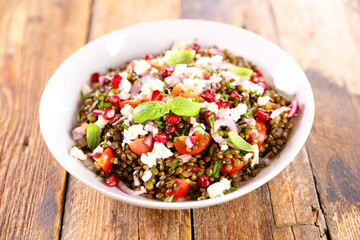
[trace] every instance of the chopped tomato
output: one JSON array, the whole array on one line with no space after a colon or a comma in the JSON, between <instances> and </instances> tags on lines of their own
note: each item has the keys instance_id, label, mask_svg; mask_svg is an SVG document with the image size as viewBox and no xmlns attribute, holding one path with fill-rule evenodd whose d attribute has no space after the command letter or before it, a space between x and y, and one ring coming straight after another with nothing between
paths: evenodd
<instances>
[{"instance_id":1,"label":"chopped tomato","mask_svg":"<svg viewBox=\"0 0 360 240\"><path fill-rule=\"evenodd\" d=\"M235 159L233 159L235 158L231 159L231 166L232 166L231 170L226 170L226 165L228 164L223 163L220 169L221 172L225 173L229 173L229 174L237 172L241 170L245 165L245 163L241 161L240 162L240 163L236 168L233 164L233 163Z\"/></svg>"},{"instance_id":2,"label":"chopped tomato","mask_svg":"<svg viewBox=\"0 0 360 240\"><path fill-rule=\"evenodd\" d=\"M213 74L207 71L204 71L203 74L203 78L204 80L208 80L212 75Z\"/></svg>"},{"instance_id":3,"label":"chopped tomato","mask_svg":"<svg viewBox=\"0 0 360 240\"><path fill-rule=\"evenodd\" d=\"M163 98L163 96L159 90L154 90L156 91L153 91L151 99L151 101L161 101Z\"/></svg>"},{"instance_id":4,"label":"chopped tomato","mask_svg":"<svg viewBox=\"0 0 360 240\"><path fill-rule=\"evenodd\" d=\"M145 138L136 139L132 141L129 145L129 146L132 151L133 152L138 155L142 155L143 153L145 154L152 151L153 147L154 146L149 146L144 143L144 142L146 138L144 137Z\"/></svg>"},{"instance_id":5,"label":"chopped tomato","mask_svg":"<svg viewBox=\"0 0 360 240\"><path fill-rule=\"evenodd\" d=\"M171 93L173 97L181 96L185 98L196 98L202 101L203 103L203 98L191 92L193 91L190 90L183 86L183 84L179 83L177 84L176 84L172 90L172 93Z\"/></svg>"},{"instance_id":6,"label":"chopped tomato","mask_svg":"<svg viewBox=\"0 0 360 240\"><path fill-rule=\"evenodd\" d=\"M258 133L256 139L257 137L257 144L259 148L261 147L265 139L266 133L266 127L265 123L257 119L255 125L256 129L258 129L259 124L260 125L259 130L255 130ZM250 137L247 140L250 144L253 137Z\"/></svg>"},{"instance_id":7,"label":"chopped tomato","mask_svg":"<svg viewBox=\"0 0 360 240\"><path fill-rule=\"evenodd\" d=\"M92 157L97 161L97 164L102 168L104 172L109 172L111 168L112 165L113 155L112 149L109 147L107 147L99 156L95 157L96 156Z\"/></svg>"},{"instance_id":8,"label":"chopped tomato","mask_svg":"<svg viewBox=\"0 0 360 240\"><path fill-rule=\"evenodd\" d=\"M192 136L192 138L194 142L194 146L198 147L194 150L192 148L190 152L187 152L186 147L187 149L185 141L186 140L188 136L184 136L178 137L175 138L174 145L177 151L182 154L188 154L193 155L198 153L202 151L208 144L210 140L210 136L208 134L207 139L205 139L203 135L199 136ZM202 146L197 146L197 142L201 140L205 142L204 143Z\"/></svg>"},{"instance_id":9,"label":"chopped tomato","mask_svg":"<svg viewBox=\"0 0 360 240\"><path fill-rule=\"evenodd\" d=\"M185 170L195 174L197 174L203 170L205 169L198 167L186 167Z\"/></svg>"},{"instance_id":10,"label":"chopped tomato","mask_svg":"<svg viewBox=\"0 0 360 240\"><path fill-rule=\"evenodd\" d=\"M265 108L266 109L270 110L270 109L274 110L278 108L279 106L279 104L274 103L269 101L269 102L266 103Z\"/></svg>"},{"instance_id":11,"label":"chopped tomato","mask_svg":"<svg viewBox=\"0 0 360 240\"><path fill-rule=\"evenodd\" d=\"M144 102L150 101L147 99L135 99L133 100L128 100L120 102L119 105L121 109L127 104L134 108L138 106L140 104Z\"/></svg>"},{"instance_id":12,"label":"chopped tomato","mask_svg":"<svg viewBox=\"0 0 360 240\"><path fill-rule=\"evenodd\" d=\"M152 63L149 61L148 61L152 68L154 68L158 70L159 71L161 71L161 66L157 64L153 63Z\"/></svg>"},{"instance_id":13,"label":"chopped tomato","mask_svg":"<svg viewBox=\"0 0 360 240\"><path fill-rule=\"evenodd\" d=\"M176 182L179 186L180 187L178 191L176 192L172 189L173 190L169 193L165 193L165 195L163 196L167 197L173 195L173 199L178 199L185 196L188 192L190 188L190 181L185 179L176 179L174 183L175 184Z\"/></svg>"}]
</instances>

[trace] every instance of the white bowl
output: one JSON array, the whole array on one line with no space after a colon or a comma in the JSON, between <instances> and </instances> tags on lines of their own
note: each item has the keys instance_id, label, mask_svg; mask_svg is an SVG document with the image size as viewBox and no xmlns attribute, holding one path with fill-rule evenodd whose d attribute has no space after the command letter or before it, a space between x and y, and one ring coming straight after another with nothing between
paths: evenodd
<instances>
[{"instance_id":1,"label":"white bowl","mask_svg":"<svg viewBox=\"0 0 360 240\"><path fill-rule=\"evenodd\" d=\"M237 198L254 190L269 181L285 168L296 156L304 144L310 132L314 116L314 100L311 87L303 71L293 59L275 44L249 31L221 23L196 20L166 20L141 24L115 31L89 43L73 54L64 62L60 66L51 77L43 93L40 105L40 126L45 141L49 149L58 162L73 176L87 185L108 196L127 203L145 207L163 209L183 209L204 207L221 203ZM232 51L257 65L271 83L289 97L295 96L302 107L302 111L296 121L285 147L280 153L280 157L272 161L271 165L260 172L256 177L244 182L238 190L217 198L200 201L193 201L169 203L156 200L150 200L143 197L132 197L115 188L109 188L91 171L85 168L82 163L69 155L69 151L75 143L71 136L71 131L76 124L76 115L80 101L80 91L82 84L88 83L90 75L94 72L106 72L109 67L117 67L132 59L141 57L147 54L154 54L169 48L175 40L193 41L198 38L198 43L203 46L217 45L221 49L228 49Z\"/></svg>"}]
</instances>

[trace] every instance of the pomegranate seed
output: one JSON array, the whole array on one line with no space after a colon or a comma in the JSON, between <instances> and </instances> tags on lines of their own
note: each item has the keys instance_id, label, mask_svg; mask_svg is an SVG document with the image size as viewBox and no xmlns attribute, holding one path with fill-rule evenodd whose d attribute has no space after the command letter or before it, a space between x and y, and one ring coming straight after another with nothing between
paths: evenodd
<instances>
[{"instance_id":1,"label":"pomegranate seed","mask_svg":"<svg viewBox=\"0 0 360 240\"><path fill-rule=\"evenodd\" d=\"M116 95L112 95L114 96L111 96L107 102L108 102L112 103L110 104L114 106L119 106L119 105L121 101L120 97Z\"/></svg>"},{"instance_id":2,"label":"pomegranate seed","mask_svg":"<svg viewBox=\"0 0 360 240\"><path fill-rule=\"evenodd\" d=\"M111 108L112 107L108 107L104 110L103 115L103 117L104 119L109 121L115 118L115 113L116 115L115 109Z\"/></svg>"},{"instance_id":3,"label":"pomegranate seed","mask_svg":"<svg viewBox=\"0 0 360 240\"><path fill-rule=\"evenodd\" d=\"M114 88L118 89L121 82L122 78L120 75L116 74L112 79L112 84Z\"/></svg>"},{"instance_id":4,"label":"pomegranate seed","mask_svg":"<svg viewBox=\"0 0 360 240\"><path fill-rule=\"evenodd\" d=\"M174 114L170 114L167 119L167 123L174 124L176 125L177 124L181 122L181 117L178 116Z\"/></svg>"},{"instance_id":5,"label":"pomegranate seed","mask_svg":"<svg viewBox=\"0 0 360 240\"><path fill-rule=\"evenodd\" d=\"M254 74L255 73L260 77L262 77L262 73L258 70L253 70Z\"/></svg>"},{"instance_id":6,"label":"pomegranate seed","mask_svg":"<svg viewBox=\"0 0 360 240\"><path fill-rule=\"evenodd\" d=\"M161 133L157 134L154 138L156 142L166 144L168 140L168 135L165 133Z\"/></svg>"},{"instance_id":7,"label":"pomegranate seed","mask_svg":"<svg viewBox=\"0 0 360 240\"><path fill-rule=\"evenodd\" d=\"M105 184L109 187L113 187L117 185L119 181L119 178L117 176L113 175L109 176L105 183L107 183Z\"/></svg>"},{"instance_id":8,"label":"pomegranate seed","mask_svg":"<svg viewBox=\"0 0 360 240\"><path fill-rule=\"evenodd\" d=\"M216 103L217 104L219 109L224 108L228 108L230 105L229 101L223 99L219 99Z\"/></svg>"},{"instance_id":9,"label":"pomegranate seed","mask_svg":"<svg viewBox=\"0 0 360 240\"><path fill-rule=\"evenodd\" d=\"M269 112L266 111L261 109L258 109L256 112L258 119L259 119L264 122L268 122L270 120L270 116Z\"/></svg>"},{"instance_id":10,"label":"pomegranate seed","mask_svg":"<svg viewBox=\"0 0 360 240\"><path fill-rule=\"evenodd\" d=\"M154 90L156 91L153 91L151 99L151 101L160 101L164 98L163 97L160 91L158 90Z\"/></svg>"},{"instance_id":11,"label":"pomegranate seed","mask_svg":"<svg viewBox=\"0 0 360 240\"><path fill-rule=\"evenodd\" d=\"M176 126L172 125L168 126L166 129L166 133L169 135L174 136L172 137L176 136L176 132L177 130Z\"/></svg>"},{"instance_id":12,"label":"pomegranate seed","mask_svg":"<svg viewBox=\"0 0 360 240\"><path fill-rule=\"evenodd\" d=\"M260 80L256 83L261 87L265 89L263 90L267 90L268 88L267 84L263 81L261 80Z\"/></svg>"},{"instance_id":13,"label":"pomegranate seed","mask_svg":"<svg viewBox=\"0 0 360 240\"><path fill-rule=\"evenodd\" d=\"M99 82L100 73L99 75L99 73L95 73L91 75L91 83L95 83Z\"/></svg>"},{"instance_id":14,"label":"pomegranate seed","mask_svg":"<svg viewBox=\"0 0 360 240\"><path fill-rule=\"evenodd\" d=\"M200 45L196 43L194 43L189 47L192 49L198 52L200 49Z\"/></svg>"},{"instance_id":15,"label":"pomegranate seed","mask_svg":"<svg viewBox=\"0 0 360 240\"><path fill-rule=\"evenodd\" d=\"M211 90L206 90L206 91L202 93L202 97L208 102L214 102L215 100L215 92Z\"/></svg>"},{"instance_id":16,"label":"pomegranate seed","mask_svg":"<svg viewBox=\"0 0 360 240\"><path fill-rule=\"evenodd\" d=\"M209 110L208 109L205 113L205 121L208 122L206 123L210 125L209 118L210 117L213 115L214 117L214 121L216 118L216 114L213 112Z\"/></svg>"},{"instance_id":17,"label":"pomegranate seed","mask_svg":"<svg viewBox=\"0 0 360 240\"><path fill-rule=\"evenodd\" d=\"M236 99L238 99L238 103L241 103L243 100L243 96L242 96L236 92L232 92L230 96L230 100L233 101Z\"/></svg>"},{"instance_id":18,"label":"pomegranate seed","mask_svg":"<svg viewBox=\"0 0 360 240\"><path fill-rule=\"evenodd\" d=\"M170 65L167 65L163 70L162 74L163 78L165 78L171 76L171 75L174 71L174 67Z\"/></svg>"},{"instance_id":19,"label":"pomegranate seed","mask_svg":"<svg viewBox=\"0 0 360 240\"><path fill-rule=\"evenodd\" d=\"M208 176L203 174L204 175L201 175L198 179L198 186L201 188L205 188L205 189L209 187L210 185L210 180Z\"/></svg>"},{"instance_id":20,"label":"pomegranate seed","mask_svg":"<svg viewBox=\"0 0 360 240\"><path fill-rule=\"evenodd\" d=\"M144 60L150 60L154 59L154 56L152 55L145 55Z\"/></svg>"},{"instance_id":21,"label":"pomegranate seed","mask_svg":"<svg viewBox=\"0 0 360 240\"><path fill-rule=\"evenodd\" d=\"M204 72L203 73L203 78L204 80L208 80L212 75L213 74L206 71Z\"/></svg>"}]
</instances>

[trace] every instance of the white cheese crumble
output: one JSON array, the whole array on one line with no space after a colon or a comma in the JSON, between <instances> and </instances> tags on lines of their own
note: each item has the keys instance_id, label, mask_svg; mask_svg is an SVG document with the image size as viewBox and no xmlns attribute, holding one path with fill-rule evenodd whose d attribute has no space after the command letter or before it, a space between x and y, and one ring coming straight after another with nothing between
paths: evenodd
<instances>
[{"instance_id":1,"label":"white cheese crumble","mask_svg":"<svg viewBox=\"0 0 360 240\"><path fill-rule=\"evenodd\" d=\"M223 56L219 55L214 55L216 56L208 57L201 57L195 62L195 66L198 67L204 68L208 67L213 64L221 63L223 60Z\"/></svg>"},{"instance_id":2,"label":"white cheese crumble","mask_svg":"<svg viewBox=\"0 0 360 240\"><path fill-rule=\"evenodd\" d=\"M208 110L213 112L217 115L219 110L218 107L218 105L214 102L201 102L203 103L199 103L201 107L206 108Z\"/></svg>"},{"instance_id":3,"label":"white cheese crumble","mask_svg":"<svg viewBox=\"0 0 360 240\"><path fill-rule=\"evenodd\" d=\"M240 104L238 104L235 108L229 109L231 108L225 108L219 109L218 114L218 118L224 118L232 120L236 122L240 119L242 115L246 113L247 109L247 105L242 103Z\"/></svg>"},{"instance_id":4,"label":"white cheese crumble","mask_svg":"<svg viewBox=\"0 0 360 240\"><path fill-rule=\"evenodd\" d=\"M158 70L157 69L152 67L150 71L150 74L154 75L155 73L158 74ZM155 76L156 76L156 75L155 74Z\"/></svg>"},{"instance_id":5,"label":"white cheese crumble","mask_svg":"<svg viewBox=\"0 0 360 240\"><path fill-rule=\"evenodd\" d=\"M183 77L185 75L185 71L187 67L187 65L185 64L180 64L176 65L173 74L172 72L172 76L181 77Z\"/></svg>"},{"instance_id":6,"label":"white cheese crumble","mask_svg":"<svg viewBox=\"0 0 360 240\"><path fill-rule=\"evenodd\" d=\"M190 123L193 125L197 123L197 119L194 117L190 117Z\"/></svg>"},{"instance_id":7,"label":"white cheese crumble","mask_svg":"<svg viewBox=\"0 0 360 240\"><path fill-rule=\"evenodd\" d=\"M94 123L100 127L100 129L103 129L109 121L105 119L104 119L102 115L101 114L98 118L98 120Z\"/></svg>"},{"instance_id":8,"label":"white cheese crumble","mask_svg":"<svg viewBox=\"0 0 360 240\"><path fill-rule=\"evenodd\" d=\"M124 139L122 143L122 145L123 147L126 143L129 144L132 142L130 141L135 139L140 135L145 135L149 132L143 129L144 126L141 124L136 124L138 125L133 125L129 127L130 128L124 130Z\"/></svg>"},{"instance_id":9,"label":"white cheese crumble","mask_svg":"<svg viewBox=\"0 0 360 240\"><path fill-rule=\"evenodd\" d=\"M133 114L134 108L128 104L126 104L121 110L121 114L126 117L129 121L132 121L133 119Z\"/></svg>"},{"instance_id":10,"label":"white cheese crumble","mask_svg":"<svg viewBox=\"0 0 360 240\"><path fill-rule=\"evenodd\" d=\"M146 154L142 154L141 157L141 162L145 164L150 167L154 166L155 164L156 166L156 159L159 157L155 154L150 152Z\"/></svg>"},{"instance_id":11,"label":"white cheese crumble","mask_svg":"<svg viewBox=\"0 0 360 240\"><path fill-rule=\"evenodd\" d=\"M201 94L203 91L204 86L205 88L206 82L206 81L196 78L195 79L187 78L183 80L183 84L186 88L191 89L194 94Z\"/></svg>"},{"instance_id":12,"label":"white cheese crumble","mask_svg":"<svg viewBox=\"0 0 360 240\"><path fill-rule=\"evenodd\" d=\"M244 155L243 159L247 164L248 162L248 161L253 155L253 153L249 153L251 152L247 153L248 154Z\"/></svg>"},{"instance_id":13,"label":"white cheese crumble","mask_svg":"<svg viewBox=\"0 0 360 240\"><path fill-rule=\"evenodd\" d=\"M82 94L85 95L89 95L87 94L91 93L92 89L88 86L90 85L84 84L82 87Z\"/></svg>"},{"instance_id":14,"label":"white cheese crumble","mask_svg":"<svg viewBox=\"0 0 360 240\"><path fill-rule=\"evenodd\" d=\"M213 74L207 81L208 83L212 83L215 84L220 82L224 79L218 74Z\"/></svg>"},{"instance_id":15,"label":"white cheese crumble","mask_svg":"<svg viewBox=\"0 0 360 240\"><path fill-rule=\"evenodd\" d=\"M159 130L158 128L154 128L152 132L154 138L157 134L158 134Z\"/></svg>"},{"instance_id":16,"label":"white cheese crumble","mask_svg":"<svg viewBox=\"0 0 360 240\"><path fill-rule=\"evenodd\" d=\"M152 176L151 170L146 170L143 175L141 179L145 182L147 182Z\"/></svg>"},{"instance_id":17,"label":"white cheese crumble","mask_svg":"<svg viewBox=\"0 0 360 240\"><path fill-rule=\"evenodd\" d=\"M263 97L259 97L257 101L257 103L260 105L258 106L263 106L267 104L269 102L270 98L269 96L265 96Z\"/></svg>"},{"instance_id":18,"label":"white cheese crumble","mask_svg":"<svg viewBox=\"0 0 360 240\"><path fill-rule=\"evenodd\" d=\"M85 155L83 151L80 149L76 147L73 147L70 151L70 155L75 158L79 160L85 160L87 159L87 155Z\"/></svg>"},{"instance_id":19,"label":"white cheese crumble","mask_svg":"<svg viewBox=\"0 0 360 240\"><path fill-rule=\"evenodd\" d=\"M233 81L231 82L232 84L234 86L241 84L242 81L245 80L250 79L248 78L242 78L233 74L232 72L228 71L223 71L219 73L221 74L221 75L225 80L226 82L230 82L232 79Z\"/></svg>"},{"instance_id":20,"label":"white cheese crumble","mask_svg":"<svg viewBox=\"0 0 360 240\"><path fill-rule=\"evenodd\" d=\"M186 49L189 45L189 43L185 41L176 40L173 44L172 48L171 49L171 50L175 50L176 51Z\"/></svg>"},{"instance_id":21,"label":"white cheese crumble","mask_svg":"<svg viewBox=\"0 0 360 240\"><path fill-rule=\"evenodd\" d=\"M231 187L230 183L231 183L228 179L224 178L219 182L215 183L211 185L207 188L207 191L211 199L212 198L219 197L219 196L223 196L225 190L229 190Z\"/></svg>"},{"instance_id":22,"label":"white cheese crumble","mask_svg":"<svg viewBox=\"0 0 360 240\"><path fill-rule=\"evenodd\" d=\"M275 110L271 113L270 118L273 119L275 118L285 111L289 111L292 110L288 107L282 107L280 108Z\"/></svg>"},{"instance_id":23,"label":"white cheese crumble","mask_svg":"<svg viewBox=\"0 0 360 240\"><path fill-rule=\"evenodd\" d=\"M150 80L147 82L142 86L140 95L144 98L150 98L152 94L153 91L158 90L163 93L165 84L162 80L158 79L153 79L155 80Z\"/></svg>"},{"instance_id":24,"label":"white cheese crumble","mask_svg":"<svg viewBox=\"0 0 360 240\"><path fill-rule=\"evenodd\" d=\"M246 81L242 82L243 89L256 94L258 95L262 95L264 91L264 88L263 88L257 84L254 83L250 81Z\"/></svg>"},{"instance_id":25,"label":"white cheese crumble","mask_svg":"<svg viewBox=\"0 0 360 240\"><path fill-rule=\"evenodd\" d=\"M254 157L251 162L251 166L255 166L254 165L259 163L259 149L257 144L253 145L255 147L254 156Z\"/></svg>"},{"instance_id":26,"label":"white cheese crumble","mask_svg":"<svg viewBox=\"0 0 360 240\"><path fill-rule=\"evenodd\" d=\"M221 144L220 148L221 146L221 151L225 151L228 150L228 146L226 141L222 144ZM225 143L225 144L224 145L224 143Z\"/></svg>"},{"instance_id":27,"label":"white cheese crumble","mask_svg":"<svg viewBox=\"0 0 360 240\"><path fill-rule=\"evenodd\" d=\"M164 159L169 157L173 155L172 151L167 148L164 144L155 142L154 145L152 152L146 154L142 154L141 157L141 162L151 167L154 165L156 165L156 159L158 158L162 158Z\"/></svg>"},{"instance_id":28,"label":"white cheese crumble","mask_svg":"<svg viewBox=\"0 0 360 240\"><path fill-rule=\"evenodd\" d=\"M120 91L120 97L122 100L126 100L130 98L130 94L129 93L131 89L131 84L128 80L127 77L128 73L127 72L123 72L119 74L122 78L118 88Z\"/></svg>"},{"instance_id":29,"label":"white cheese crumble","mask_svg":"<svg viewBox=\"0 0 360 240\"><path fill-rule=\"evenodd\" d=\"M134 60L134 70L137 75L145 75L151 67L151 65L145 60Z\"/></svg>"}]
</instances>

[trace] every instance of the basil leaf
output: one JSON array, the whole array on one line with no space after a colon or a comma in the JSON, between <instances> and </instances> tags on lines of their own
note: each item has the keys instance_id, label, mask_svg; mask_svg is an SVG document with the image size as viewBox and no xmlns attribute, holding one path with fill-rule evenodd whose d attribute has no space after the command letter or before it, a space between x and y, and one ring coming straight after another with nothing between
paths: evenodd
<instances>
[{"instance_id":1,"label":"basil leaf","mask_svg":"<svg viewBox=\"0 0 360 240\"><path fill-rule=\"evenodd\" d=\"M99 126L93 123L90 123L87 128L86 134L87 142L89 149L92 151L100 144L101 140L100 136L101 134L101 130Z\"/></svg>"},{"instance_id":2,"label":"basil leaf","mask_svg":"<svg viewBox=\"0 0 360 240\"><path fill-rule=\"evenodd\" d=\"M172 112L179 116L195 116L199 114L201 107L198 103L190 101L190 100L183 97L176 97L171 101L171 105L170 108Z\"/></svg>"},{"instance_id":3,"label":"basil leaf","mask_svg":"<svg viewBox=\"0 0 360 240\"><path fill-rule=\"evenodd\" d=\"M253 151L255 150L254 146L253 146L247 142L241 137L236 133L232 131L231 130L228 134L230 140L232 144L233 144L238 148L245 151Z\"/></svg>"},{"instance_id":4,"label":"basil leaf","mask_svg":"<svg viewBox=\"0 0 360 240\"><path fill-rule=\"evenodd\" d=\"M153 101L149 102L145 102L138 105L134 110L133 114L135 123L140 123L144 122L148 120L153 120L163 116L164 115L169 112L170 109L168 104L163 103L165 102L156 101Z\"/></svg>"},{"instance_id":5,"label":"basil leaf","mask_svg":"<svg viewBox=\"0 0 360 240\"><path fill-rule=\"evenodd\" d=\"M172 65L183 64L187 64L191 62L195 57L196 53L196 51L188 49L184 49L186 50L181 50L171 55L170 56L168 60L168 64Z\"/></svg>"},{"instance_id":6,"label":"basil leaf","mask_svg":"<svg viewBox=\"0 0 360 240\"><path fill-rule=\"evenodd\" d=\"M231 72L235 75L237 76L244 77L251 77L251 76L253 72L253 70L248 68L232 66L230 66L229 65L228 70Z\"/></svg>"}]
</instances>

